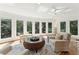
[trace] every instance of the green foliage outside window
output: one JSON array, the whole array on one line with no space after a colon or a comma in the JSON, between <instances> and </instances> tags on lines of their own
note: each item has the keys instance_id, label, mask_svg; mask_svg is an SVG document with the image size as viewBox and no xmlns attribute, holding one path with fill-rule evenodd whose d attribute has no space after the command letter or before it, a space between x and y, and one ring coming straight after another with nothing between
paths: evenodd
<instances>
[{"instance_id":1,"label":"green foliage outside window","mask_svg":"<svg viewBox=\"0 0 79 59\"><path fill-rule=\"evenodd\" d=\"M16 23L17 27L16 25L17 29L17 35L19 35L23 34L23 21L19 20L18 19Z\"/></svg>"},{"instance_id":2,"label":"green foliage outside window","mask_svg":"<svg viewBox=\"0 0 79 59\"><path fill-rule=\"evenodd\" d=\"M27 32L30 34L32 34L32 22L27 22Z\"/></svg>"},{"instance_id":3,"label":"green foliage outside window","mask_svg":"<svg viewBox=\"0 0 79 59\"><path fill-rule=\"evenodd\" d=\"M39 22L35 22L35 33L39 33Z\"/></svg>"},{"instance_id":4,"label":"green foliage outside window","mask_svg":"<svg viewBox=\"0 0 79 59\"><path fill-rule=\"evenodd\" d=\"M70 21L70 33L73 35L78 35L78 21Z\"/></svg>"},{"instance_id":5,"label":"green foliage outside window","mask_svg":"<svg viewBox=\"0 0 79 59\"><path fill-rule=\"evenodd\" d=\"M52 33L52 23L48 23L48 33Z\"/></svg>"},{"instance_id":6,"label":"green foliage outside window","mask_svg":"<svg viewBox=\"0 0 79 59\"><path fill-rule=\"evenodd\" d=\"M42 33L46 33L46 23L44 22L42 22Z\"/></svg>"},{"instance_id":7,"label":"green foliage outside window","mask_svg":"<svg viewBox=\"0 0 79 59\"><path fill-rule=\"evenodd\" d=\"M66 22L60 22L60 31L62 32L66 32Z\"/></svg>"},{"instance_id":8,"label":"green foliage outside window","mask_svg":"<svg viewBox=\"0 0 79 59\"><path fill-rule=\"evenodd\" d=\"M2 21L1 19L1 38L6 38L11 37L11 20L7 19L3 19Z\"/></svg>"}]
</instances>

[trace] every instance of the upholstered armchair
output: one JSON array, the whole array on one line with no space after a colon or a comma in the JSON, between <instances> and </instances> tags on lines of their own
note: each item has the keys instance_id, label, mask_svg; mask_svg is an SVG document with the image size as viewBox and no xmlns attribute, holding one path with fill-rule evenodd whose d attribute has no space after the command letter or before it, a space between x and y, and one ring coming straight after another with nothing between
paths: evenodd
<instances>
[{"instance_id":1,"label":"upholstered armchair","mask_svg":"<svg viewBox=\"0 0 79 59\"><path fill-rule=\"evenodd\" d=\"M69 50L69 46L71 35L71 34L66 33L60 34L62 33L58 34L57 34L55 39L54 46L54 50L55 52L64 51L68 51Z\"/></svg>"},{"instance_id":2,"label":"upholstered armchair","mask_svg":"<svg viewBox=\"0 0 79 59\"><path fill-rule=\"evenodd\" d=\"M65 40L59 40L55 42L55 50L56 52L63 51L68 51L69 49L69 42Z\"/></svg>"}]
</instances>

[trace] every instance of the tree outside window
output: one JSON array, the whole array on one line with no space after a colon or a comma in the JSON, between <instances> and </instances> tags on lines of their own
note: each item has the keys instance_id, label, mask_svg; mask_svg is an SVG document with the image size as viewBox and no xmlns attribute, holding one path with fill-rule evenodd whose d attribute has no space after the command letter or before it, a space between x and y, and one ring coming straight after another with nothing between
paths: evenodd
<instances>
[{"instance_id":1,"label":"tree outside window","mask_svg":"<svg viewBox=\"0 0 79 59\"><path fill-rule=\"evenodd\" d=\"M52 33L52 23L50 21L48 24L48 33Z\"/></svg>"},{"instance_id":2,"label":"tree outside window","mask_svg":"<svg viewBox=\"0 0 79 59\"><path fill-rule=\"evenodd\" d=\"M60 22L60 31L62 32L66 32L66 22Z\"/></svg>"},{"instance_id":3,"label":"tree outside window","mask_svg":"<svg viewBox=\"0 0 79 59\"><path fill-rule=\"evenodd\" d=\"M18 19L16 23L17 27L16 25L17 29L17 35L19 35L23 34L23 21L19 20Z\"/></svg>"},{"instance_id":4,"label":"tree outside window","mask_svg":"<svg viewBox=\"0 0 79 59\"><path fill-rule=\"evenodd\" d=\"M70 33L73 35L78 35L78 21L70 21Z\"/></svg>"},{"instance_id":5,"label":"tree outside window","mask_svg":"<svg viewBox=\"0 0 79 59\"><path fill-rule=\"evenodd\" d=\"M11 37L11 20L9 19L2 19L1 22L1 38L6 38Z\"/></svg>"},{"instance_id":6,"label":"tree outside window","mask_svg":"<svg viewBox=\"0 0 79 59\"><path fill-rule=\"evenodd\" d=\"M32 22L29 22L28 20L27 25L27 32L30 34L32 34Z\"/></svg>"}]
</instances>

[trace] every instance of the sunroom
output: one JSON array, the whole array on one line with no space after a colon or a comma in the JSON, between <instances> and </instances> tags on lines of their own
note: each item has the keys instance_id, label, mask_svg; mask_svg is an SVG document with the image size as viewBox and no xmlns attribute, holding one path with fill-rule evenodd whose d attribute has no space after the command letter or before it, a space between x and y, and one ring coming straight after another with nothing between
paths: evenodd
<instances>
[{"instance_id":1,"label":"sunroom","mask_svg":"<svg viewBox=\"0 0 79 59\"><path fill-rule=\"evenodd\" d=\"M41 4L35 3L3 3L5 4L0 4L0 54L5 55L78 55L79 53L78 45L79 39L79 25L78 27L79 23L79 18L78 18L79 13L78 8L79 10L79 5L77 2L76 4L74 3L70 4L72 3L39 3Z\"/></svg>"}]
</instances>

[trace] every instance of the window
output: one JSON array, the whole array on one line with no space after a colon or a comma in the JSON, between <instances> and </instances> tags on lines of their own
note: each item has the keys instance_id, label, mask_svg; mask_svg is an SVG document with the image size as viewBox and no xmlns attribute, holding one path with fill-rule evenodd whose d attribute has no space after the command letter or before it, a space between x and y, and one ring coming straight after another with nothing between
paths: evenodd
<instances>
[{"instance_id":1,"label":"window","mask_svg":"<svg viewBox=\"0 0 79 59\"><path fill-rule=\"evenodd\" d=\"M44 22L42 22L42 33L46 33L46 23Z\"/></svg>"},{"instance_id":2,"label":"window","mask_svg":"<svg viewBox=\"0 0 79 59\"><path fill-rule=\"evenodd\" d=\"M35 22L35 33L39 33L39 22Z\"/></svg>"},{"instance_id":3,"label":"window","mask_svg":"<svg viewBox=\"0 0 79 59\"><path fill-rule=\"evenodd\" d=\"M19 35L23 34L23 21L19 20L18 19L16 23L17 27L17 35Z\"/></svg>"},{"instance_id":4,"label":"window","mask_svg":"<svg viewBox=\"0 0 79 59\"><path fill-rule=\"evenodd\" d=\"M11 37L11 20L7 19L3 19L2 21L1 19L1 38L6 38Z\"/></svg>"},{"instance_id":5,"label":"window","mask_svg":"<svg viewBox=\"0 0 79 59\"><path fill-rule=\"evenodd\" d=\"M60 31L62 32L66 32L66 22L60 22Z\"/></svg>"},{"instance_id":6,"label":"window","mask_svg":"<svg viewBox=\"0 0 79 59\"><path fill-rule=\"evenodd\" d=\"M70 33L73 35L78 35L78 21L70 21Z\"/></svg>"},{"instance_id":7,"label":"window","mask_svg":"<svg viewBox=\"0 0 79 59\"><path fill-rule=\"evenodd\" d=\"M30 34L32 34L32 22L27 22L27 32Z\"/></svg>"},{"instance_id":8,"label":"window","mask_svg":"<svg viewBox=\"0 0 79 59\"><path fill-rule=\"evenodd\" d=\"M52 22L48 23L48 33L52 33L52 23L50 23Z\"/></svg>"}]
</instances>

